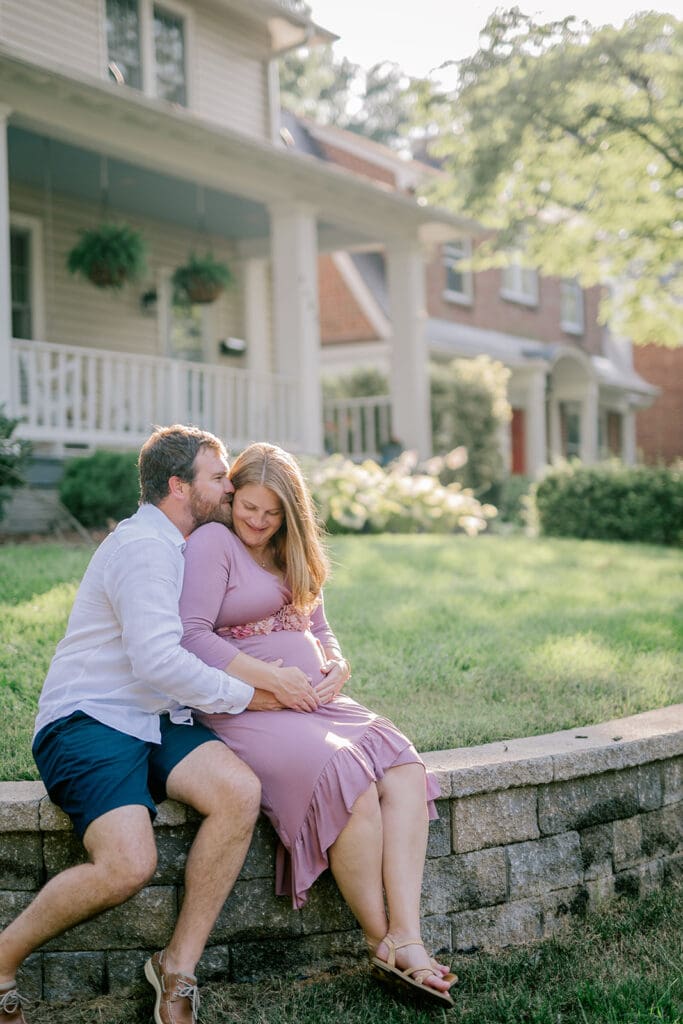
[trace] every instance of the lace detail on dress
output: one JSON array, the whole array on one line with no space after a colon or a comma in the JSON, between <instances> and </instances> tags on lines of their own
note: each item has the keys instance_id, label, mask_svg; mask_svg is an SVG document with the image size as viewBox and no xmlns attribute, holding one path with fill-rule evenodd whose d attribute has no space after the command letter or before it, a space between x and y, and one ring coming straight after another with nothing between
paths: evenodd
<instances>
[{"instance_id":1,"label":"lace detail on dress","mask_svg":"<svg viewBox=\"0 0 683 1024\"><path fill-rule=\"evenodd\" d=\"M265 635L284 630L305 632L311 628L311 614L320 602L319 597L307 612L300 611L291 604L284 605L278 612L261 620L239 625L217 628L216 633L221 636L237 639L243 639L258 635Z\"/></svg>"}]
</instances>

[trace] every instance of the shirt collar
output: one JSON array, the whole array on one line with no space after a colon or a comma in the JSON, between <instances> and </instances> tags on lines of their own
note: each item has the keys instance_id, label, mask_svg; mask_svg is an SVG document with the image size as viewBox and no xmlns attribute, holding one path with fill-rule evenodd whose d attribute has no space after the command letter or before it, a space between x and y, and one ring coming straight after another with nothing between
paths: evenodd
<instances>
[{"instance_id":1,"label":"shirt collar","mask_svg":"<svg viewBox=\"0 0 683 1024\"><path fill-rule=\"evenodd\" d=\"M182 551L184 550L186 543L185 539L181 532L164 512L155 505L148 503L141 504L136 515L140 520L154 523L159 532Z\"/></svg>"}]
</instances>

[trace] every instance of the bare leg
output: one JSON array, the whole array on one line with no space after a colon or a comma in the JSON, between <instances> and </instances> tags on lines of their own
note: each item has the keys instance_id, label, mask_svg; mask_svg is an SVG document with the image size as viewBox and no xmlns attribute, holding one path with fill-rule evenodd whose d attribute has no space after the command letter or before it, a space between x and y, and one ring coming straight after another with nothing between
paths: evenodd
<instances>
[{"instance_id":1,"label":"bare leg","mask_svg":"<svg viewBox=\"0 0 683 1024\"><path fill-rule=\"evenodd\" d=\"M385 910L382 883L382 822L377 787L373 784L355 801L349 821L329 851L330 867L344 899L360 924L369 947L373 952L387 931L388 924Z\"/></svg>"},{"instance_id":2,"label":"bare leg","mask_svg":"<svg viewBox=\"0 0 683 1024\"><path fill-rule=\"evenodd\" d=\"M204 743L184 758L170 773L167 783L167 791L169 796L193 807L205 816L189 852L185 874L185 894L174 932L166 948L165 963L169 971L193 975L215 921L238 875L248 849L260 804L260 784L253 772L220 741Z\"/></svg>"},{"instance_id":3,"label":"bare leg","mask_svg":"<svg viewBox=\"0 0 683 1024\"><path fill-rule=\"evenodd\" d=\"M148 809L140 804L115 808L93 821L86 831L83 842L90 862L67 869L50 880L31 903L0 935L0 983L12 980L19 966L28 955L50 939L79 923L110 907L123 903L143 887L151 877L156 867L156 850Z\"/></svg>"},{"instance_id":4,"label":"bare leg","mask_svg":"<svg viewBox=\"0 0 683 1024\"><path fill-rule=\"evenodd\" d=\"M389 921L387 934L397 945L407 940L420 938L420 900L428 831L428 818L425 794L425 773L421 764L406 764L388 770L377 786L379 792L384 841L382 867ZM430 958L420 945L410 945L397 952L396 962L402 969L421 967L432 969L433 973L423 982L443 992L450 987L450 983L443 980L441 972L433 968ZM380 943L376 951L382 960L386 958L389 948Z\"/></svg>"}]
</instances>

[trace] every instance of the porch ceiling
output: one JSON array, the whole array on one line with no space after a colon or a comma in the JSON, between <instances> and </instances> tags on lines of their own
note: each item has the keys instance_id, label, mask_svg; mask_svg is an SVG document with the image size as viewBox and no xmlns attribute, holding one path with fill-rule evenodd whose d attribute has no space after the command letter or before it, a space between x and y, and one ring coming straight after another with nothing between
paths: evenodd
<instances>
[{"instance_id":1,"label":"porch ceiling","mask_svg":"<svg viewBox=\"0 0 683 1024\"><path fill-rule=\"evenodd\" d=\"M97 204L103 200L101 176L102 157L99 153L42 136L11 125L8 130L10 179L43 190L49 189L56 194L62 194ZM108 156L106 162L107 188L107 204L110 209L172 223L193 230L201 230L200 199L196 183L154 171L142 166ZM269 216L265 206L242 196L207 188L202 190L204 209L203 220L210 233L235 240L267 238L269 233Z\"/></svg>"}]
</instances>

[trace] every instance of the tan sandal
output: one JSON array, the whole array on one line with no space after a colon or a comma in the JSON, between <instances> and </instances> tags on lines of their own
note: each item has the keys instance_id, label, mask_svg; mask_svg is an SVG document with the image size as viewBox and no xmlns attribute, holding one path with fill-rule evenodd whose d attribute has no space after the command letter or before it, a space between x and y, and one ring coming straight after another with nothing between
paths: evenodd
<instances>
[{"instance_id":1,"label":"tan sandal","mask_svg":"<svg viewBox=\"0 0 683 1024\"><path fill-rule=\"evenodd\" d=\"M401 969L396 966L396 951L411 945L425 946L420 939L410 939L398 944L386 937L381 941L388 946L389 954L386 962L375 955L371 959L371 972L373 977L382 983L396 986L413 995L420 994L425 1000L433 1005L437 1004L445 1008L451 1008L455 1005L448 991L441 991L423 983L431 973L445 981L457 980L454 975L441 975L436 966ZM431 965L437 964L430 958Z\"/></svg>"}]
</instances>

